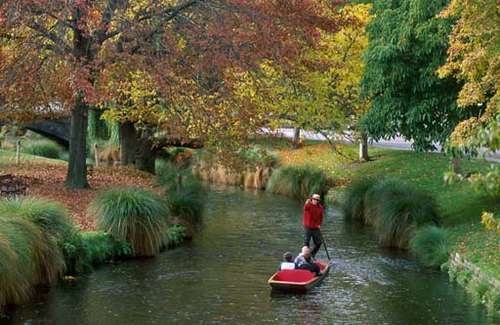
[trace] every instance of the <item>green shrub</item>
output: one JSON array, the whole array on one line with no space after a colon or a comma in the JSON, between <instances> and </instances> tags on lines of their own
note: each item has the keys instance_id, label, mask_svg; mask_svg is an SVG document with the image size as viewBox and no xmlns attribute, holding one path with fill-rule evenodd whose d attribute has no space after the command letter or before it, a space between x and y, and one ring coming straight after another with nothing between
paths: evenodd
<instances>
[{"instance_id":1,"label":"green shrub","mask_svg":"<svg viewBox=\"0 0 500 325\"><path fill-rule=\"evenodd\" d=\"M267 185L267 190L277 194L288 196L300 200L304 200L314 193L317 193L323 196L328 191L327 178L323 171L317 168L310 166L286 166L280 168L273 173L270 178Z\"/></svg>"},{"instance_id":2,"label":"green shrub","mask_svg":"<svg viewBox=\"0 0 500 325\"><path fill-rule=\"evenodd\" d=\"M196 223L200 221L203 212L205 200L205 191L201 182L192 175L191 170L179 168L173 164L168 162L163 162L157 165L156 174L156 180L158 184L165 188L167 193L166 198L166 202L170 215L184 218L191 222Z\"/></svg>"},{"instance_id":3,"label":"green shrub","mask_svg":"<svg viewBox=\"0 0 500 325\"><path fill-rule=\"evenodd\" d=\"M431 267L439 267L447 261L449 253L448 236L447 232L445 229L430 225L421 228L417 230L414 236L410 241L410 251L425 265Z\"/></svg>"},{"instance_id":4,"label":"green shrub","mask_svg":"<svg viewBox=\"0 0 500 325\"><path fill-rule=\"evenodd\" d=\"M104 191L98 194L90 205L89 212L96 217L99 229L110 233L116 240L124 240L128 242L132 245L135 256L153 256L159 253L160 249L164 244L164 233L166 229L167 210L163 201L153 192L137 188L117 188Z\"/></svg>"},{"instance_id":5,"label":"green shrub","mask_svg":"<svg viewBox=\"0 0 500 325\"><path fill-rule=\"evenodd\" d=\"M179 168L173 163L169 161L161 160L163 159L157 159L155 166L155 176L156 182L167 190L173 190L177 187L178 177L183 177L186 171Z\"/></svg>"},{"instance_id":6,"label":"green shrub","mask_svg":"<svg viewBox=\"0 0 500 325\"><path fill-rule=\"evenodd\" d=\"M374 185L375 181L372 179L366 178L362 178L354 181L346 190L344 194L344 198L341 205L342 210L347 221L348 220L361 221L365 221L364 215L365 207L365 198L366 194L369 190Z\"/></svg>"},{"instance_id":7,"label":"green shrub","mask_svg":"<svg viewBox=\"0 0 500 325\"><path fill-rule=\"evenodd\" d=\"M186 229L184 226L180 225L173 225L167 229L166 236L166 245L169 247L174 247L180 245L184 240L186 236Z\"/></svg>"},{"instance_id":8,"label":"green shrub","mask_svg":"<svg viewBox=\"0 0 500 325\"><path fill-rule=\"evenodd\" d=\"M253 166L261 166L272 167L278 165L278 159L276 155L271 153L267 150L257 145L254 145L248 148L240 150L238 154L242 160L246 165Z\"/></svg>"},{"instance_id":9,"label":"green shrub","mask_svg":"<svg viewBox=\"0 0 500 325\"><path fill-rule=\"evenodd\" d=\"M67 267L67 273L72 274L78 274L87 272L92 270L94 265L100 264L106 261L121 258L132 256L133 251L131 246L128 242L115 240L110 234L102 232L75 232L64 245L64 250Z\"/></svg>"},{"instance_id":10,"label":"green shrub","mask_svg":"<svg viewBox=\"0 0 500 325\"><path fill-rule=\"evenodd\" d=\"M39 140L28 144L23 151L26 153L34 155L41 156L48 158L59 159L63 153L63 149L59 145L52 141L46 140Z\"/></svg>"}]
</instances>

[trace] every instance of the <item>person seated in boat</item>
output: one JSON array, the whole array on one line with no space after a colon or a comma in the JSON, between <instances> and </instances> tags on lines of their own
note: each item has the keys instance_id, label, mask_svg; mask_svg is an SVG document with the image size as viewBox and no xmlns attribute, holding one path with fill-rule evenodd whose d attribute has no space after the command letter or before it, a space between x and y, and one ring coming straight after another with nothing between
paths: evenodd
<instances>
[{"instance_id":1,"label":"person seated in boat","mask_svg":"<svg viewBox=\"0 0 500 325\"><path fill-rule=\"evenodd\" d=\"M280 263L279 270L292 270L296 268L296 266L294 262L293 256L291 252L285 252L283 256L283 261Z\"/></svg>"},{"instance_id":2,"label":"person seated in boat","mask_svg":"<svg viewBox=\"0 0 500 325\"><path fill-rule=\"evenodd\" d=\"M307 246L303 246L300 254L296 257L295 262L296 267L299 269L303 269L308 270L314 273L318 276L321 275L320 267L316 264L315 265L314 260L311 253L311 249Z\"/></svg>"}]
</instances>

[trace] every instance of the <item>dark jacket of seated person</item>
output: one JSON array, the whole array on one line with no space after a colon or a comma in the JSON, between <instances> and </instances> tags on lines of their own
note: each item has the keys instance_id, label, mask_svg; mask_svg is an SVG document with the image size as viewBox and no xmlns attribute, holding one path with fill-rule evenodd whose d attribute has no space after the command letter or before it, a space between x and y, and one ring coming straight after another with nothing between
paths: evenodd
<instances>
[{"instance_id":1,"label":"dark jacket of seated person","mask_svg":"<svg viewBox=\"0 0 500 325\"><path fill-rule=\"evenodd\" d=\"M295 260L295 264L298 269L303 269L308 270L316 274L317 276L321 274L321 272L320 267L316 264L315 264L313 259L311 255L311 251L308 246L304 246L301 253L297 256Z\"/></svg>"}]
</instances>

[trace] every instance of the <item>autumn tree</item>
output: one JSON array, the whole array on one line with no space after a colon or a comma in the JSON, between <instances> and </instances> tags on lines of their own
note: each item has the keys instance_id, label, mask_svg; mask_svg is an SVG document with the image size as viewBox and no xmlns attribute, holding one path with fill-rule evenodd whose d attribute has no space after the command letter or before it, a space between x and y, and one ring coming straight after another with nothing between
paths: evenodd
<instances>
[{"instance_id":1,"label":"autumn tree","mask_svg":"<svg viewBox=\"0 0 500 325\"><path fill-rule=\"evenodd\" d=\"M445 78L454 76L464 82L457 99L457 104L462 110L467 111L473 110L475 114L457 125L450 136L448 144L448 150L457 157L464 155L476 156L481 152L485 154L494 153L500 150L500 95L499 91L500 69L500 50L498 45L500 41L500 17L498 13L498 2L493 0L452 0L440 15L444 19L451 17L456 20L450 38L450 45L446 62L438 71L440 77ZM479 191L496 199L500 198L500 164L491 164L489 169L482 172L473 173L465 177L455 170L446 174L445 179L449 182L460 180L471 182ZM490 221L495 220L493 213L483 212L482 218L485 225Z\"/></svg>"},{"instance_id":2,"label":"autumn tree","mask_svg":"<svg viewBox=\"0 0 500 325\"><path fill-rule=\"evenodd\" d=\"M500 50L498 46L500 39L500 17L498 13L498 2L493 0L452 0L448 6L444 9L440 16L444 18L452 17L456 20L450 38L450 46L447 52L448 56L446 62L438 71L440 77L445 78L453 75L464 82L457 99L458 106L464 110L473 110L478 113L472 117L460 123L454 130L450 139L450 145L463 151L467 148L472 149L476 148L479 144L495 151L495 142L498 147L498 141L477 141L482 137L477 133L483 130L490 130L497 129L491 133L498 136L498 116L500 112L500 95L499 91L500 75Z\"/></svg>"},{"instance_id":3,"label":"autumn tree","mask_svg":"<svg viewBox=\"0 0 500 325\"><path fill-rule=\"evenodd\" d=\"M292 62L284 66L270 60L262 63L260 69L247 72L239 76L239 84L235 97L260 109L261 114L271 127L280 127L284 122L297 128L312 129L325 135L333 146L336 140L330 135L334 132L340 134L349 126L354 128L360 116L366 111L367 103L360 95L360 84L363 68L362 54L368 44L364 29L368 21L370 5L346 5L340 12L346 19L350 19L353 23L334 32L322 32L316 45L299 56Z\"/></svg>"},{"instance_id":4,"label":"autumn tree","mask_svg":"<svg viewBox=\"0 0 500 325\"><path fill-rule=\"evenodd\" d=\"M322 1L295 0L291 1L189 0L142 1L104 0L99 1L27 0L19 1L7 0L0 3L0 72L3 76L0 82L0 95L3 99L2 118L33 119L34 113L57 114L68 112L71 116L70 158L66 183L71 188L87 187L85 157L88 108L112 101L117 88L130 77L128 73L138 71L149 74L154 81L159 95L166 103L166 107L195 112L192 107L203 109L195 114L204 116L188 126L191 130L203 130L202 122L215 121L221 116L218 110L226 91L225 74L229 70L243 70L253 68L264 58L283 61L298 55L304 46L314 43L319 30L335 30L342 22L335 17L325 17L322 13L330 5ZM224 129L217 125L217 131Z\"/></svg>"},{"instance_id":5,"label":"autumn tree","mask_svg":"<svg viewBox=\"0 0 500 325\"><path fill-rule=\"evenodd\" d=\"M445 62L449 36L452 26L452 18L442 19L437 17L448 1L419 0L397 1L381 0L374 3L374 18L367 28L369 41L368 49L365 55L366 67L363 79L363 87L365 95L372 100L372 104L363 124L370 135L375 139L392 137L399 134L413 141L414 149L427 150L434 148L433 142L444 143L458 122L469 116L473 111L468 112L457 108L456 100L460 85L453 77L439 78L435 71Z\"/></svg>"}]
</instances>

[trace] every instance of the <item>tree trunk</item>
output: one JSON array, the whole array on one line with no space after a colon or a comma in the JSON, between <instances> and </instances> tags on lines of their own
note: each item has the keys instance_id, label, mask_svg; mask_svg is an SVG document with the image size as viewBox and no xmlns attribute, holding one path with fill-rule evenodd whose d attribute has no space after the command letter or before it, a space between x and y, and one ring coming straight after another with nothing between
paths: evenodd
<instances>
[{"instance_id":1,"label":"tree trunk","mask_svg":"<svg viewBox=\"0 0 500 325\"><path fill-rule=\"evenodd\" d=\"M96 143L93 144L94 158L94 165L97 167L99 167L99 151L98 147Z\"/></svg>"},{"instance_id":2,"label":"tree trunk","mask_svg":"<svg viewBox=\"0 0 500 325\"><path fill-rule=\"evenodd\" d=\"M300 143L300 129L299 127L295 127L294 130L293 142L292 143L294 149L297 149L299 147Z\"/></svg>"},{"instance_id":3,"label":"tree trunk","mask_svg":"<svg viewBox=\"0 0 500 325\"><path fill-rule=\"evenodd\" d=\"M136 158L136 141L137 136L134 124L131 122L127 122L120 124L119 132L120 134L120 155L121 165L134 165Z\"/></svg>"},{"instance_id":4,"label":"tree trunk","mask_svg":"<svg viewBox=\"0 0 500 325\"><path fill-rule=\"evenodd\" d=\"M66 180L66 186L73 189L85 188L89 187L87 179L86 156L86 144L87 122L87 106L80 95L71 114L70 144L69 153L69 159L68 170Z\"/></svg>"},{"instance_id":5,"label":"tree trunk","mask_svg":"<svg viewBox=\"0 0 500 325\"><path fill-rule=\"evenodd\" d=\"M137 154L135 164L136 168L140 170L152 173L156 172L155 171L155 154L152 149L153 144L149 137L144 134L139 140Z\"/></svg>"},{"instance_id":6,"label":"tree trunk","mask_svg":"<svg viewBox=\"0 0 500 325\"><path fill-rule=\"evenodd\" d=\"M120 146L120 123L116 122L107 122L107 127L109 130L109 142L113 145Z\"/></svg>"},{"instance_id":7,"label":"tree trunk","mask_svg":"<svg viewBox=\"0 0 500 325\"><path fill-rule=\"evenodd\" d=\"M98 124L97 126L98 120L97 112L94 108L89 108L88 115L88 140L90 144L94 143L97 138L97 132Z\"/></svg>"},{"instance_id":8,"label":"tree trunk","mask_svg":"<svg viewBox=\"0 0 500 325\"><path fill-rule=\"evenodd\" d=\"M462 173L461 166L461 161L460 157L455 156L454 158L453 156L451 163L452 167L452 171L457 174L461 174Z\"/></svg>"},{"instance_id":9,"label":"tree trunk","mask_svg":"<svg viewBox=\"0 0 500 325\"><path fill-rule=\"evenodd\" d=\"M361 136L359 146L359 160L362 161L367 161L369 160L368 151L368 139L367 135L363 133Z\"/></svg>"},{"instance_id":10,"label":"tree trunk","mask_svg":"<svg viewBox=\"0 0 500 325\"><path fill-rule=\"evenodd\" d=\"M16 139L16 152L15 161L16 165L19 165L20 163L20 157L21 145L21 141L20 139Z\"/></svg>"}]
</instances>

